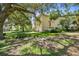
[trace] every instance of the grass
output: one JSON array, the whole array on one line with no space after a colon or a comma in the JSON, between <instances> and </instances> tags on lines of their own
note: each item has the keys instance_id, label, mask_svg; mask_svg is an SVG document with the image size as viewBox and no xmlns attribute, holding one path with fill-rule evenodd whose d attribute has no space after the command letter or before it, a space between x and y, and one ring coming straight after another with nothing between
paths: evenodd
<instances>
[{"instance_id":1,"label":"grass","mask_svg":"<svg viewBox=\"0 0 79 59\"><path fill-rule=\"evenodd\" d=\"M33 45L34 44L30 45L26 45L22 46L20 51L21 55L36 55L49 56L55 56L64 55L65 51L64 48L58 49L57 52L54 48L54 50L51 50L47 48L38 46L38 44L37 42L35 46L35 44ZM59 42L65 45L70 45L70 44L75 42L72 40L68 40L68 42L64 40L60 40ZM35 42L34 41L34 43L35 43ZM55 43L56 43L56 42L55 41ZM70 42L70 43L69 44L69 42ZM61 47L61 46L60 45L60 47Z\"/></svg>"},{"instance_id":2,"label":"grass","mask_svg":"<svg viewBox=\"0 0 79 59\"><path fill-rule=\"evenodd\" d=\"M5 45L6 47L6 44L4 40L2 41L0 41L0 48L4 47Z\"/></svg>"},{"instance_id":3,"label":"grass","mask_svg":"<svg viewBox=\"0 0 79 59\"><path fill-rule=\"evenodd\" d=\"M31 37L35 37L33 38L37 37L41 37L54 36L59 35L59 33L53 33L41 32L32 32L34 33L26 32L6 32L6 36L5 37L9 39L9 38L13 39L11 38L20 38Z\"/></svg>"},{"instance_id":4,"label":"grass","mask_svg":"<svg viewBox=\"0 0 79 59\"><path fill-rule=\"evenodd\" d=\"M9 55L6 53L8 49L10 46L9 47L8 42L4 42L7 40L0 40L0 55Z\"/></svg>"},{"instance_id":5,"label":"grass","mask_svg":"<svg viewBox=\"0 0 79 59\"><path fill-rule=\"evenodd\" d=\"M19 50L15 52L18 52L19 51L19 54L24 56L25 55L59 56L59 55L64 55L64 53L65 52L63 48L56 51L55 51L55 49L54 50L50 50L51 49L45 48L45 47L40 47L40 46L38 46L38 43L36 43L37 41L36 40L34 41L33 40L30 41L25 43L25 41L22 40L14 40L14 42L16 42L17 44L20 44L23 43L23 45L19 47ZM13 41L13 40L11 40L10 41L8 40L7 42L6 40L0 41L0 55L9 55L7 54L7 51L8 53L11 53L11 52L9 52L9 50L8 49L13 49L11 47L14 47L12 45L15 45L15 43L10 43L11 41ZM68 42L64 40L57 41L65 45L69 45L70 43L74 43L74 41L70 40ZM18 41L20 41L21 43L18 43ZM50 43L50 41L48 41ZM69 43L69 42L71 42ZM11 44L13 44L11 45ZM55 42L56 43L56 42ZM17 47L18 47L18 46ZM61 47L61 46L60 46Z\"/></svg>"},{"instance_id":6,"label":"grass","mask_svg":"<svg viewBox=\"0 0 79 59\"><path fill-rule=\"evenodd\" d=\"M10 51L8 49L13 49L11 47L13 47L12 45L15 45L15 43L12 42L16 42L16 44L22 44L22 46L19 47L19 54L24 56L25 55L59 56L59 55L64 55L64 53L65 52L63 48L56 51L56 49L52 50L45 47L40 47L40 46L38 46L38 42L36 40L24 41L24 40L16 40L17 36L19 36L20 39L22 37L22 34L24 37L34 37L35 38L35 37L48 37L48 36L56 36L56 35L61 35L59 33L46 33L46 32L43 32L43 33L9 32L9 33L6 33L6 36L8 36L8 38L4 40L2 40L0 41L0 55L9 55L6 53ZM58 42L62 43L63 45L67 45L67 46L74 43L74 42L73 40L66 39L66 40L58 40ZM52 43L54 42L54 43L59 44L57 42L54 42L54 41L46 41L50 43L52 42ZM18 43L19 41L20 43ZM58 46L61 47L61 46ZM8 39L9 38L9 39ZM17 46L18 47L18 46ZM15 47L14 47L15 48ZM16 52L17 52L17 51Z\"/></svg>"},{"instance_id":7,"label":"grass","mask_svg":"<svg viewBox=\"0 0 79 59\"><path fill-rule=\"evenodd\" d=\"M71 44L75 43L75 41L68 39L64 40L59 40L59 42L66 45L67 46Z\"/></svg>"},{"instance_id":8,"label":"grass","mask_svg":"<svg viewBox=\"0 0 79 59\"><path fill-rule=\"evenodd\" d=\"M41 47L35 46L28 46L30 47L26 46L25 47L21 47L20 53L23 55L46 55L50 54L47 50L46 48L41 48L42 50L42 54L40 48Z\"/></svg>"}]
</instances>

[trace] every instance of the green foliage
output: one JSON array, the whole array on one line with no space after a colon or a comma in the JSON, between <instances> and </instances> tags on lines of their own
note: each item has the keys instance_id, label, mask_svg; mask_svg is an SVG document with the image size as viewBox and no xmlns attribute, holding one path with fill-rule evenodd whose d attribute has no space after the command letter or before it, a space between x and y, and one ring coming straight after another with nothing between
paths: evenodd
<instances>
[{"instance_id":1,"label":"green foliage","mask_svg":"<svg viewBox=\"0 0 79 59\"><path fill-rule=\"evenodd\" d=\"M0 56L9 55L5 52L7 51L9 47L8 42L6 42L6 39L1 41L0 39Z\"/></svg>"},{"instance_id":2,"label":"green foliage","mask_svg":"<svg viewBox=\"0 0 79 59\"><path fill-rule=\"evenodd\" d=\"M38 42L35 43L34 41L33 42L34 44L31 44L32 42L23 46L20 49L22 50L20 50L21 55L42 55L42 56L45 55L45 56L59 56L59 55L64 55L65 52L66 52L64 49L59 49L56 52L55 49L54 50L49 49L42 46L42 47L41 46L38 46ZM75 42L73 40L68 40L66 41L66 40L60 40L56 42L60 42L61 44L68 46L69 45ZM52 43L55 42L53 41ZM57 43L56 43L57 44ZM30 44L31 44L31 45Z\"/></svg>"},{"instance_id":3,"label":"green foliage","mask_svg":"<svg viewBox=\"0 0 79 59\"><path fill-rule=\"evenodd\" d=\"M7 44L6 45L5 40L1 41L0 42L0 48L5 47Z\"/></svg>"},{"instance_id":4,"label":"green foliage","mask_svg":"<svg viewBox=\"0 0 79 59\"><path fill-rule=\"evenodd\" d=\"M49 36L60 35L58 33L54 33L46 32L39 32L41 33L37 32L39 33L35 32L37 33L24 32L19 32L15 31L15 32L6 33L5 37L11 39L15 38L19 38L20 40L20 38L31 37L35 38L36 37L45 37Z\"/></svg>"},{"instance_id":5,"label":"green foliage","mask_svg":"<svg viewBox=\"0 0 79 59\"><path fill-rule=\"evenodd\" d=\"M75 18L76 17L71 17L67 16L65 19L61 20L59 26L60 24L62 28L60 28L64 31L71 31L69 32L73 31L77 31L78 30L77 25Z\"/></svg>"},{"instance_id":6,"label":"green foliage","mask_svg":"<svg viewBox=\"0 0 79 59\"><path fill-rule=\"evenodd\" d=\"M51 31L49 32L54 33L61 33L62 31L62 29L56 27L56 28L51 29Z\"/></svg>"},{"instance_id":7,"label":"green foliage","mask_svg":"<svg viewBox=\"0 0 79 59\"><path fill-rule=\"evenodd\" d=\"M13 48L12 47L14 47L15 48L15 46L20 50L17 51L16 52L19 52L19 54L24 56L24 55L32 55L33 56L34 55L35 56L35 55L41 55L41 56L60 56L60 55L64 55L65 52L66 52L66 50L64 50L64 48L61 49L58 49L58 50L57 49L50 49L50 48L44 47L45 45L43 46L38 45L40 41L37 41L37 40L30 40L30 41L28 41L27 40L25 41L25 40L15 40L13 41L13 40L9 40L9 41L3 40L3 41L0 41L0 55L8 55L7 52L10 53L9 51L11 51L9 49L12 49L13 51L16 49L13 50ZM58 43L57 42L60 42L62 44L67 46L69 46L70 44L72 44L76 42L74 40L65 39L65 40L58 40L57 42L48 40L45 42L50 43L51 42L53 44L53 43L56 43L58 45ZM22 46L19 47L16 44L20 45L19 44L22 44ZM60 48L62 47L60 45L58 46ZM10 42L10 45L9 42ZM16 43L13 43L16 42ZM19 43L19 42L21 42ZM28 42L26 43L26 42ZM8 43L8 44L7 44ZM15 45L15 46L14 45ZM47 45L48 46L48 45ZM56 46L57 47L57 46ZM56 50L57 50L57 51ZM10 55L10 54L9 54ZM15 55L15 54L14 55Z\"/></svg>"},{"instance_id":8,"label":"green foliage","mask_svg":"<svg viewBox=\"0 0 79 59\"><path fill-rule=\"evenodd\" d=\"M50 55L50 53L47 49L42 47L41 49L43 50L41 51L39 46L28 46L30 47L26 46L25 47L21 47L21 49L20 53L23 55Z\"/></svg>"},{"instance_id":9,"label":"green foliage","mask_svg":"<svg viewBox=\"0 0 79 59\"><path fill-rule=\"evenodd\" d=\"M61 33L63 30L60 28L56 27L54 28L50 28L50 30L45 30L45 32L52 33Z\"/></svg>"},{"instance_id":10,"label":"green foliage","mask_svg":"<svg viewBox=\"0 0 79 59\"><path fill-rule=\"evenodd\" d=\"M58 42L62 43L62 44L67 46L71 44L75 43L75 41L67 39L63 40L59 40Z\"/></svg>"},{"instance_id":11,"label":"green foliage","mask_svg":"<svg viewBox=\"0 0 79 59\"><path fill-rule=\"evenodd\" d=\"M7 48L3 48L1 49L0 50L0 56L7 56L9 54L5 53L7 50Z\"/></svg>"},{"instance_id":12,"label":"green foliage","mask_svg":"<svg viewBox=\"0 0 79 59\"><path fill-rule=\"evenodd\" d=\"M49 15L49 19L52 20L52 19L55 20L59 17L58 13L56 12L53 13Z\"/></svg>"}]
</instances>

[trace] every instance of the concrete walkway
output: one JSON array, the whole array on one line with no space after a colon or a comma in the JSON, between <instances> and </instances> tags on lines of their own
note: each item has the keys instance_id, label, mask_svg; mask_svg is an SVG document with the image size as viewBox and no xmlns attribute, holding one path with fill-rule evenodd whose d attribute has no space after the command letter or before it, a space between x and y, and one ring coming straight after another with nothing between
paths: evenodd
<instances>
[{"instance_id":1,"label":"concrete walkway","mask_svg":"<svg viewBox=\"0 0 79 59\"><path fill-rule=\"evenodd\" d=\"M79 32L68 32L64 33L64 34L72 36L79 36Z\"/></svg>"}]
</instances>

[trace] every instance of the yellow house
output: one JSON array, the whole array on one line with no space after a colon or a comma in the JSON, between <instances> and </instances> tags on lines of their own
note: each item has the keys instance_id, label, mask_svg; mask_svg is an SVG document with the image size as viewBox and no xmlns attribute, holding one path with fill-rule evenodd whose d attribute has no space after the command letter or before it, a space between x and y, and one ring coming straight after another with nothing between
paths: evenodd
<instances>
[{"instance_id":1,"label":"yellow house","mask_svg":"<svg viewBox=\"0 0 79 59\"><path fill-rule=\"evenodd\" d=\"M67 18L63 16L57 18L56 20L52 19L50 22L50 20L48 16L49 15L41 14L39 17L40 23L39 21L35 21L35 31L42 32L49 29L50 28L57 27L60 23L61 20L65 20ZM69 17L74 17L72 18L76 20L76 17L75 16L71 16Z\"/></svg>"},{"instance_id":2,"label":"yellow house","mask_svg":"<svg viewBox=\"0 0 79 59\"><path fill-rule=\"evenodd\" d=\"M47 30L50 26L50 20L48 16L48 15L41 14L39 17L40 18L40 22L36 21L35 23L35 27L36 31L41 32ZM53 21L51 21L52 27L53 25Z\"/></svg>"}]
</instances>

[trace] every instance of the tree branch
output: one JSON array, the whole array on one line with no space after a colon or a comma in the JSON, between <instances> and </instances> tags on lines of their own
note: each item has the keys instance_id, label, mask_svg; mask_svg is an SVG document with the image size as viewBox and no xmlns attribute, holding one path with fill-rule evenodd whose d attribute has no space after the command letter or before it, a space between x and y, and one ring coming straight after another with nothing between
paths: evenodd
<instances>
[{"instance_id":1,"label":"tree branch","mask_svg":"<svg viewBox=\"0 0 79 59\"><path fill-rule=\"evenodd\" d=\"M20 5L16 4L12 4L12 6L11 4L12 8L18 11L22 11L27 13L36 14L33 12L28 10L24 7Z\"/></svg>"}]
</instances>

